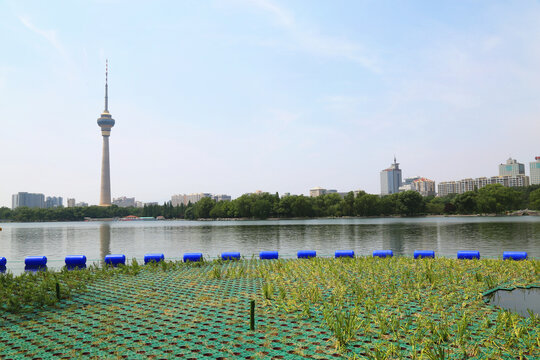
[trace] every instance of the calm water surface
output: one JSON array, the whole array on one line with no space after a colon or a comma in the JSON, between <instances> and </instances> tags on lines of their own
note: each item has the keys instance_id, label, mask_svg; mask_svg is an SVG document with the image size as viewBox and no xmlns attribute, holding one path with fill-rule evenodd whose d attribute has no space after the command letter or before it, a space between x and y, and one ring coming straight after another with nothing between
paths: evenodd
<instances>
[{"instance_id":1,"label":"calm water surface","mask_svg":"<svg viewBox=\"0 0 540 360\"><path fill-rule=\"evenodd\" d=\"M458 250L479 250L482 257L501 257L503 251L527 251L530 257L540 257L540 217L441 217L417 218L338 219L288 220L271 221L158 221L35 223L5 223L0 225L4 229L0 233L0 256L6 256L8 269L16 273L23 270L25 256L44 255L49 259L49 267L61 267L66 255L85 254L90 262L102 260L106 254L123 253L129 258L142 259L145 253L156 252L164 253L167 259L180 258L184 252L201 252L207 257L215 257L224 251L239 251L246 256L257 254L262 250L278 250L282 257L294 257L298 249L315 249L319 256L326 255L331 256L337 249L354 249L357 255L370 255L375 249L392 249L396 255L411 255L416 248L434 250L438 256L455 257Z\"/></svg>"}]
</instances>

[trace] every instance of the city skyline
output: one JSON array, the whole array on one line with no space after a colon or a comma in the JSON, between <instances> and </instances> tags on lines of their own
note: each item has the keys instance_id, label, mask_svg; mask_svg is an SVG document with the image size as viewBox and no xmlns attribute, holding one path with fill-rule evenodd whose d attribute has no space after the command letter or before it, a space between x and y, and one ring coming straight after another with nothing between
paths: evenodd
<instances>
[{"instance_id":1,"label":"city skyline","mask_svg":"<svg viewBox=\"0 0 540 360\"><path fill-rule=\"evenodd\" d=\"M115 116L121 116L122 126L115 130L111 162L112 197L131 195L144 202L169 201L172 194L207 192L236 196L256 190L307 195L314 186L379 193L381 170L396 153L408 175L421 174L437 182L496 175L496 166L510 156L528 165L540 152L536 135L540 130L540 70L536 65L540 59L540 5L533 2L480 1L473 4L367 3L344 1L327 4L307 1L223 0L190 4L170 2L164 6L120 1L79 3L53 1L48 3L7 1L0 3L0 32L6 51L0 62L0 104L5 120L0 149L4 155L0 164L4 175L0 181L0 206L10 206L12 195L22 191L56 194L95 203L99 200L100 140L95 133L95 106L101 101L102 65L108 57L114 80ZM103 13L117 21L105 20Z\"/></svg>"}]
</instances>

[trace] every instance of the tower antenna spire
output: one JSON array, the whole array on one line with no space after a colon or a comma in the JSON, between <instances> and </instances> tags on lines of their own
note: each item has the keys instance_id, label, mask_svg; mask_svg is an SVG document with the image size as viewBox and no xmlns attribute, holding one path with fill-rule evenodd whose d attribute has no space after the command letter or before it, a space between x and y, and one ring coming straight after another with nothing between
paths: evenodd
<instances>
[{"instance_id":1,"label":"tower antenna spire","mask_svg":"<svg viewBox=\"0 0 540 360\"><path fill-rule=\"evenodd\" d=\"M105 92L105 112L108 112L108 59L106 59L106 71L105 76L106 74Z\"/></svg>"}]
</instances>

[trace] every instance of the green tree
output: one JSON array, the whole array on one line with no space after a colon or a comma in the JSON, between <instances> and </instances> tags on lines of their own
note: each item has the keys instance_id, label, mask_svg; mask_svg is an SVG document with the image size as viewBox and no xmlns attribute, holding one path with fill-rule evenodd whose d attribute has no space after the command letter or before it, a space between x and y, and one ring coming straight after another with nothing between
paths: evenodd
<instances>
[{"instance_id":1,"label":"green tree","mask_svg":"<svg viewBox=\"0 0 540 360\"><path fill-rule=\"evenodd\" d=\"M251 213L253 217L260 219L264 219L268 218L270 214L272 209L272 205L269 200L265 199L261 197L262 198L255 199L255 200L252 204L251 209Z\"/></svg>"},{"instance_id":2,"label":"green tree","mask_svg":"<svg viewBox=\"0 0 540 360\"><path fill-rule=\"evenodd\" d=\"M359 216L377 216L381 214L380 203L380 197L377 195L368 194L364 192L360 192L357 196L354 203L355 209L355 213Z\"/></svg>"},{"instance_id":3,"label":"green tree","mask_svg":"<svg viewBox=\"0 0 540 360\"><path fill-rule=\"evenodd\" d=\"M297 196L296 196L292 204L291 208L291 212L293 217L311 217L313 213L312 202L311 204L310 198L306 198L305 196L301 195Z\"/></svg>"},{"instance_id":4,"label":"green tree","mask_svg":"<svg viewBox=\"0 0 540 360\"><path fill-rule=\"evenodd\" d=\"M198 201L194 204L194 214L196 218L210 218L210 213L214 206L215 206L215 202L212 198L208 197L204 197Z\"/></svg>"},{"instance_id":5,"label":"green tree","mask_svg":"<svg viewBox=\"0 0 540 360\"><path fill-rule=\"evenodd\" d=\"M345 216L352 216L356 215L355 206L355 199L354 192L350 190L345 196L342 202L342 209L341 213Z\"/></svg>"},{"instance_id":6,"label":"green tree","mask_svg":"<svg viewBox=\"0 0 540 360\"><path fill-rule=\"evenodd\" d=\"M540 188L530 193L529 200L529 208L531 209L540 210Z\"/></svg>"},{"instance_id":7,"label":"green tree","mask_svg":"<svg viewBox=\"0 0 540 360\"><path fill-rule=\"evenodd\" d=\"M502 213L506 211L518 209L522 199L521 193L513 188L505 187L500 184L491 184L493 185L488 185L478 190L477 205L478 211L485 213Z\"/></svg>"},{"instance_id":8,"label":"green tree","mask_svg":"<svg viewBox=\"0 0 540 360\"><path fill-rule=\"evenodd\" d=\"M472 214L477 212L477 200L478 196L477 192L473 191L469 191L459 195L454 198L454 203L456 210L459 214Z\"/></svg>"},{"instance_id":9,"label":"green tree","mask_svg":"<svg viewBox=\"0 0 540 360\"><path fill-rule=\"evenodd\" d=\"M421 194L416 191L408 190L410 191L406 191L398 193L398 197L396 205L396 208L399 214L403 215L412 216L417 215L425 211L425 203L423 198Z\"/></svg>"}]
</instances>

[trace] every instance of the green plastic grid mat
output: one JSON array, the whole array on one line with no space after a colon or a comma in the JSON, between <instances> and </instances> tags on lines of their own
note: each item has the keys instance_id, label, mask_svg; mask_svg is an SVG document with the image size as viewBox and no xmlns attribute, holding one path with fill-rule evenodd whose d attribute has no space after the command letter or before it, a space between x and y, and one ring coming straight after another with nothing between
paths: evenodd
<instances>
[{"instance_id":1,"label":"green plastic grid mat","mask_svg":"<svg viewBox=\"0 0 540 360\"><path fill-rule=\"evenodd\" d=\"M540 358L538 317L523 318L487 305L481 295L494 285L530 286L538 283L538 260L515 262L492 260L457 261L452 259L416 260L408 258L379 259L356 258L264 261L252 260L202 263L173 267L163 270L158 266L145 267L136 275L120 274L90 283L86 291L77 293L69 300L63 300L56 306L26 314L3 314L0 333L0 359L114 358L255 359L418 358ZM249 331L250 299L256 299L256 331Z\"/></svg>"}]
</instances>

